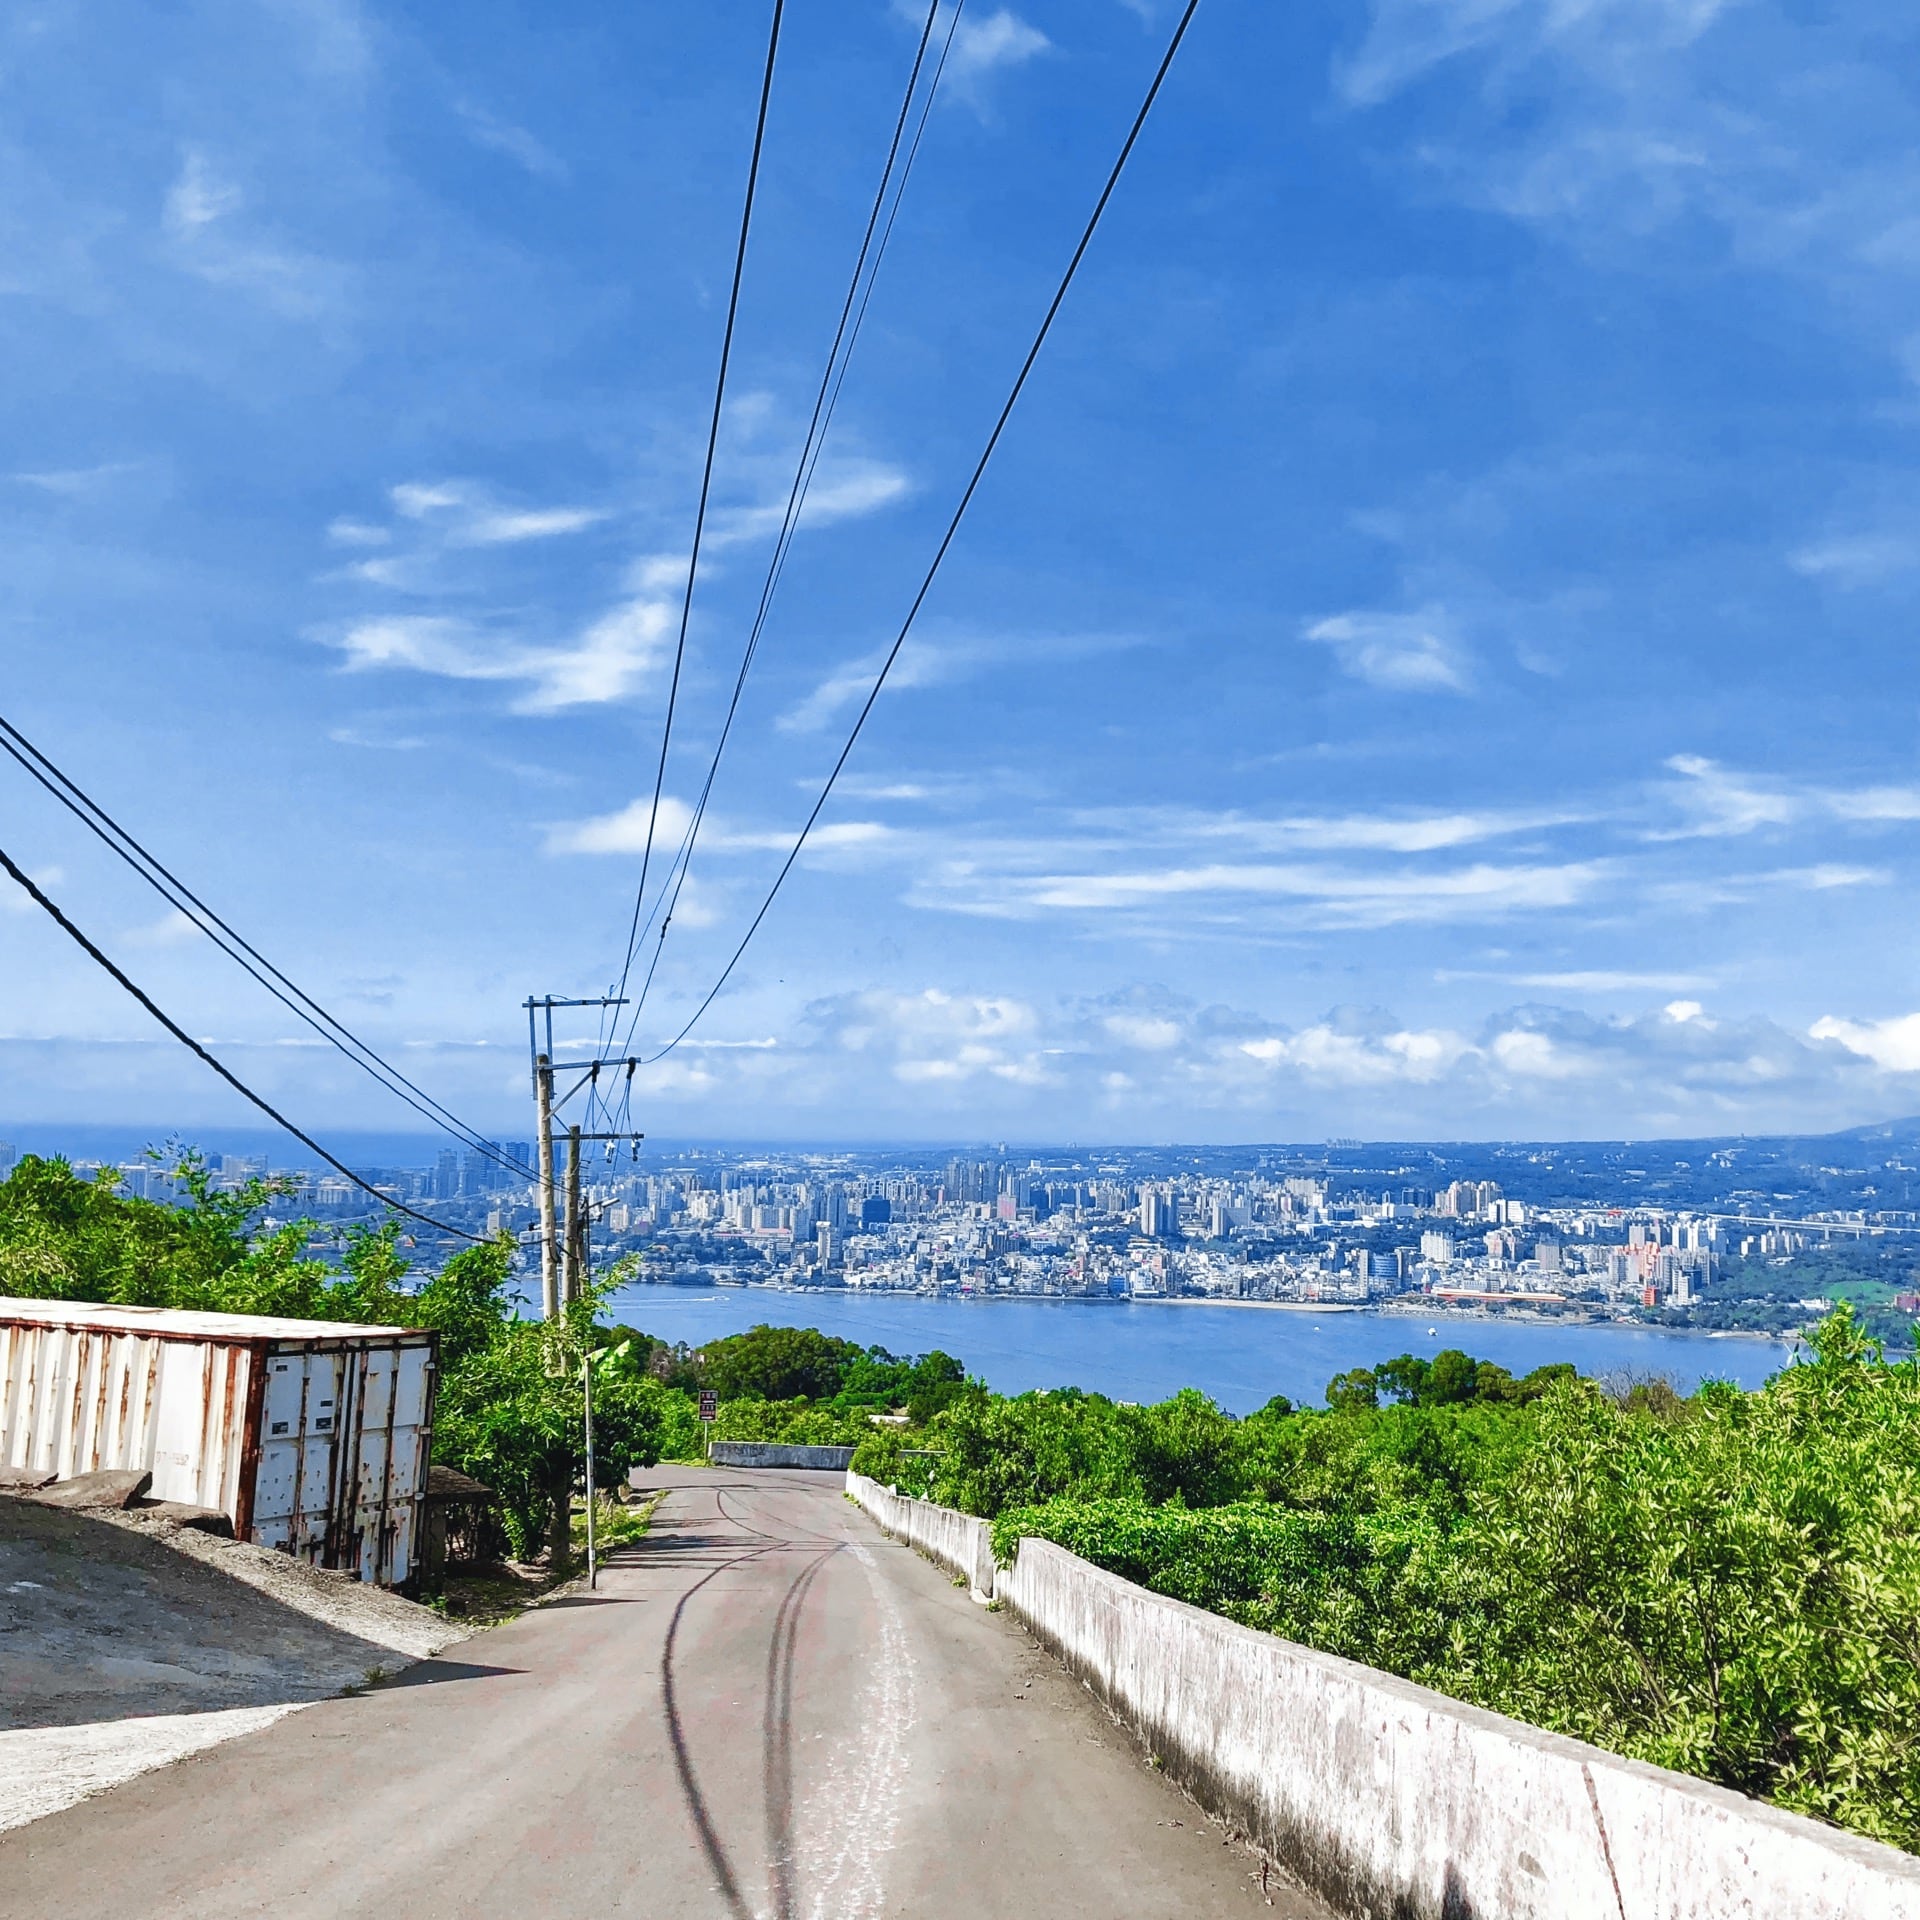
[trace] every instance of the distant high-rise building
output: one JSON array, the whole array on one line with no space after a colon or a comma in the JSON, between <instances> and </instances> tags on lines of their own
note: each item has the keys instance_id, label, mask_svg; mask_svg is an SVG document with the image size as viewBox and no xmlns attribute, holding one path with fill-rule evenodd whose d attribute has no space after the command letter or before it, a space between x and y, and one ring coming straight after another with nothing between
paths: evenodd
<instances>
[{"instance_id":1,"label":"distant high-rise building","mask_svg":"<svg viewBox=\"0 0 1920 1920\"><path fill-rule=\"evenodd\" d=\"M446 1149L439 1152L432 1178L432 1198L439 1200L449 1200L459 1197L461 1177L460 1156L454 1149Z\"/></svg>"}]
</instances>

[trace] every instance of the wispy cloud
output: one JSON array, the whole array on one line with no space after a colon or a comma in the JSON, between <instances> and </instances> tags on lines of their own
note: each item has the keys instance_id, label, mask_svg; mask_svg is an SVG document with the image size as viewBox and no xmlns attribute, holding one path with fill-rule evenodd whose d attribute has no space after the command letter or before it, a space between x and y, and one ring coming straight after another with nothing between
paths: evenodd
<instances>
[{"instance_id":1,"label":"wispy cloud","mask_svg":"<svg viewBox=\"0 0 1920 1920\"><path fill-rule=\"evenodd\" d=\"M656 817L651 796L643 796L612 813L552 827L546 841L550 853L640 855L647 848L649 819L654 818L652 847L677 846L691 821L692 811L687 802L663 793ZM703 824L700 846L710 852L785 851L793 845L799 825L767 829L739 827L710 814ZM818 853L886 848L905 838L897 829L879 821L830 821L816 827L808 837L807 846Z\"/></svg>"},{"instance_id":2,"label":"wispy cloud","mask_svg":"<svg viewBox=\"0 0 1920 1920\"><path fill-rule=\"evenodd\" d=\"M162 224L175 263L210 284L236 289L282 317L310 321L328 316L342 305L347 285L346 269L314 252L291 244L256 221L241 218L249 203L242 186L199 148L188 148L163 201Z\"/></svg>"},{"instance_id":3,"label":"wispy cloud","mask_svg":"<svg viewBox=\"0 0 1920 1920\"><path fill-rule=\"evenodd\" d=\"M203 937L201 929L183 912L175 909L153 922L129 930L122 936L127 945L145 948L164 948L182 945Z\"/></svg>"},{"instance_id":4,"label":"wispy cloud","mask_svg":"<svg viewBox=\"0 0 1920 1920\"><path fill-rule=\"evenodd\" d=\"M1431 607L1415 613L1353 611L1314 621L1303 628L1302 639L1332 648L1343 672L1383 690L1406 692L1464 692L1468 687L1467 660L1443 608Z\"/></svg>"},{"instance_id":5,"label":"wispy cloud","mask_svg":"<svg viewBox=\"0 0 1920 1920\"><path fill-rule=\"evenodd\" d=\"M564 182L568 177L567 165L532 133L521 127L501 119L471 101L462 100L454 102L454 108L469 138L477 145L508 157L530 175L551 182Z\"/></svg>"},{"instance_id":6,"label":"wispy cloud","mask_svg":"<svg viewBox=\"0 0 1920 1920\"><path fill-rule=\"evenodd\" d=\"M394 508L407 520L430 525L435 535L450 547L506 545L578 533L611 517L606 508L581 506L518 507L500 504L474 482L451 481L402 483L390 489Z\"/></svg>"},{"instance_id":7,"label":"wispy cloud","mask_svg":"<svg viewBox=\"0 0 1920 1920\"><path fill-rule=\"evenodd\" d=\"M76 499L96 493L111 480L137 469L140 463L132 461L113 461L77 468L15 472L6 477L13 482L59 498Z\"/></svg>"},{"instance_id":8,"label":"wispy cloud","mask_svg":"<svg viewBox=\"0 0 1920 1920\"><path fill-rule=\"evenodd\" d=\"M907 639L887 677L885 692L894 693L956 683L1010 662L1065 661L1088 658L1140 644L1129 637L1109 635L1074 635L957 633ZM820 729L867 696L884 661L884 650L877 650L837 666L809 694L775 721L783 732L808 732Z\"/></svg>"},{"instance_id":9,"label":"wispy cloud","mask_svg":"<svg viewBox=\"0 0 1920 1920\"><path fill-rule=\"evenodd\" d=\"M0 911L18 915L30 915L40 911L28 893L10 877L0 875ZM62 885L66 877L64 869L55 865L29 870L29 877L43 889L53 889Z\"/></svg>"},{"instance_id":10,"label":"wispy cloud","mask_svg":"<svg viewBox=\"0 0 1920 1920\"><path fill-rule=\"evenodd\" d=\"M362 621L315 636L343 653L348 671L409 670L464 681L512 683L524 689L513 702L514 711L536 715L627 699L644 685L662 659L672 614L665 602L638 600L618 604L566 643L541 644L514 637L500 637L459 618L440 616L394 616Z\"/></svg>"},{"instance_id":11,"label":"wispy cloud","mask_svg":"<svg viewBox=\"0 0 1920 1920\"><path fill-rule=\"evenodd\" d=\"M1697 755L1675 755L1665 763L1681 780L1661 785L1661 795L1681 817L1676 824L1648 827L1644 837L1655 842L1701 838L1740 837L1768 828L1783 828L1822 818L1864 824L1920 821L1920 788L1887 784L1848 789L1743 773Z\"/></svg>"},{"instance_id":12,"label":"wispy cloud","mask_svg":"<svg viewBox=\"0 0 1920 1920\"><path fill-rule=\"evenodd\" d=\"M1790 557L1790 563L1799 573L1849 589L1870 588L1920 569L1920 536L1902 530L1837 536L1797 549Z\"/></svg>"},{"instance_id":13,"label":"wispy cloud","mask_svg":"<svg viewBox=\"0 0 1920 1920\"><path fill-rule=\"evenodd\" d=\"M995 74L1021 67L1050 49L1051 43L1045 34L1005 7L983 17L966 16L954 30L952 48L947 64L947 83L958 96L979 105L987 82Z\"/></svg>"},{"instance_id":14,"label":"wispy cloud","mask_svg":"<svg viewBox=\"0 0 1920 1920\"><path fill-rule=\"evenodd\" d=\"M1192 896L1256 896L1309 904L1317 924L1377 927L1463 918L1494 918L1514 911L1569 907L1589 896L1605 870L1599 862L1576 862L1556 865L1501 866L1486 862L1449 870L1383 872L1318 865L1211 864L1206 866L1067 875L1055 874L1011 882L1005 897L1028 909L1094 910L1119 909Z\"/></svg>"}]
</instances>

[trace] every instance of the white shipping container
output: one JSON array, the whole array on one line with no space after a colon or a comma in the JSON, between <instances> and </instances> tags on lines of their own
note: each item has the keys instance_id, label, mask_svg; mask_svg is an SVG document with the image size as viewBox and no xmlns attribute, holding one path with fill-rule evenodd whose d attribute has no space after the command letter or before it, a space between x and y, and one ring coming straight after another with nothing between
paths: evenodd
<instances>
[{"instance_id":1,"label":"white shipping container","mask_svg":"<svg viewBox=\"0 0 1920 1920\"><path fill-rule=\"evenodd\" d=\"M0 1297L0 1464L69 1476L109 1468L147 1469L154 1475L150 1497L223 1510L237 1537L385 1586L404 1585L414 1574L429 1460L437 1366L437 1335L424 1330Z\"/></svg>"}]
</instances>

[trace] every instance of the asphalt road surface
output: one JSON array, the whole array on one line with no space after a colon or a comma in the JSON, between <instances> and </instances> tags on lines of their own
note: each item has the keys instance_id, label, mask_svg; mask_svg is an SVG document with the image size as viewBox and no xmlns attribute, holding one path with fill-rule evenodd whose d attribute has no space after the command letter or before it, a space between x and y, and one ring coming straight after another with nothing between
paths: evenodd
<instances>
[{"instance_id":1,"label":"asphalt road surface","mask_svg":"<svg viewBox=\"0 0 1920 1920\"><path fill-rule=\"evenodd\" d=\"M328 1701L0 1838L0 1910L11 1920L214 1920L253 1915L505 1920L636 1914L655 1920L999 1920L1276 1914L1322 1920L1323 1909L1275 1883L1263 1896L1256 1864L1158 1777L1057 1663L844 1500L837 1475L663 1468L649 1478L669 1488L647 1540L603 1571L599 1593L562 1598L362 1696Z\"/></svg>"}]
</instances>

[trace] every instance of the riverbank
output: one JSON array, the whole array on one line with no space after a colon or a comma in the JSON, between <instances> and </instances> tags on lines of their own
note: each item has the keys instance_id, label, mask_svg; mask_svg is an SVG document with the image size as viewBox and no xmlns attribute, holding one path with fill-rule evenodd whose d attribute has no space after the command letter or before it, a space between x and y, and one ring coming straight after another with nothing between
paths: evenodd
<instances>
[{"instance_id":1,"label":"riverbank","mask_svg":"<svg viewBox=\"0 0 1920 1920\"><path fill-rule=\"evenodd\" d=\"M1251 1412L1278 1393L1306 1406L1319 1403L1330 1378L1404 1354L1457 1345L1518 1375L1544 1364L1568 1361L1586 1375L1669 1380L1684 1393L1711 1377L1754 1388L1786 1365L1791 1351L1775 1338L1659 1329L1614 1321L1570 1321L1557 1316L1432 1311L1425 1301L1408 1306L1155 1300L1078 1301L1028 1296L965 1297L885 1294L846 1289L701 1288L637 1284L617 1293L609 1315L658 1337L692 1346L760 1324L807 1327L901 1355L943 1349L1002 1394L1074 1386L1126 1400L1153 1401L1194 1386L1236 1415ZM1155 1311L1167 1307L1269 1307L1268 1311Z\"/></svg>"}]
</instances>

